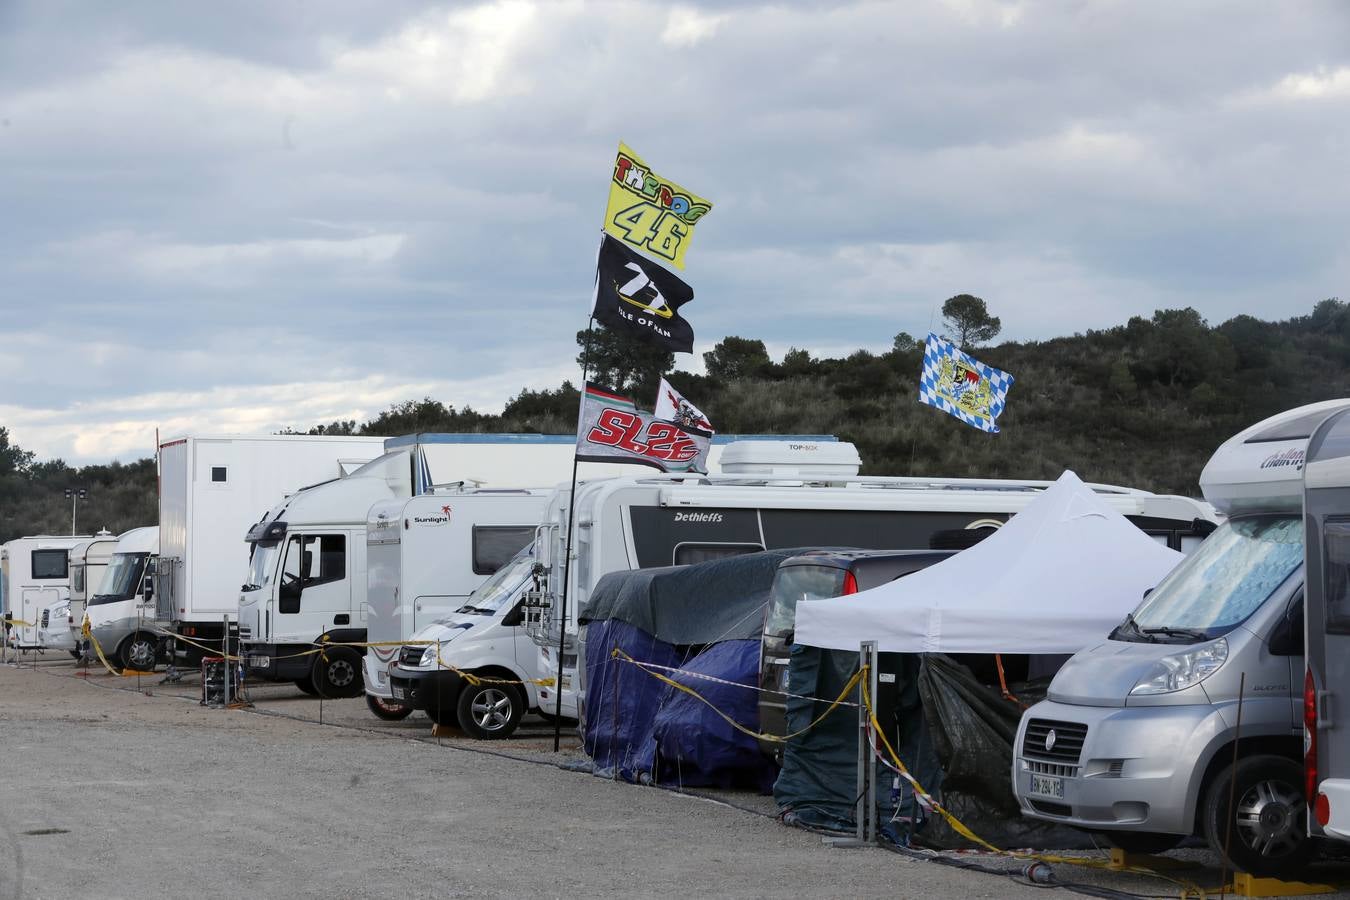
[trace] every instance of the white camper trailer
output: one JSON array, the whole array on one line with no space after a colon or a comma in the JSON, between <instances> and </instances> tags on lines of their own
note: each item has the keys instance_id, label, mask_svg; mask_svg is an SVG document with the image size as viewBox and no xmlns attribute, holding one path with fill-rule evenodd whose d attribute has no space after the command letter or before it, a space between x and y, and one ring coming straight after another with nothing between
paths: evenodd
<instances>
[{"instance_id":1,"label":"white camper trailer","mask_svg":"<svg viewBox=\"0 0 1350 900\"><path fill-rule=\"evenodd\" d=\"M156 618L154 577L159 550L159 528L154 525L129 530L118 537L101 582L89 599L86 611L92 638L108 662L126 669L150 672L163 654L164 642Z\"/></svg>"},{"instance_id":2,"label":"white camper trailer","mask_svg":"<svg viewBox=\"0 0 1350 900\"><path fill-rule=\"evenodd\" d=\"M6 642L11 647L22 650L45 649L41 634L42 629L50 626L50 619L62 602L68 600L70 587L69 551L91 537L85 536L33 536L13 539L0 547L0 570L4 583L0 591L5 601L5 614L10 620L6 629ZM42 625L44 613L49 618L46 626Z\"/></svg>"},{"instance_id":3,"label":"white camper trailer","mask_svg":"<svg viewBox=\"0 0 1350 900\"><path fill-rule=\"evenodd\" d=\"M370 613L368 624L369 641L388 646L372 646L365 657L365 680L369 706L379 716L405 714L390 684L390 670L399 649L397 643L462 606L469 594L531 543L553 491L536 489L478 490L456 493L439 493L380 503L370 507L367 531L367 572Z\"/></svg>"},{"instance_id":4,"label":"white camper trailer","mask_svg":"<svg viewBox=\"0 0 1350 900\"><path fill-rule=\"evenodd\" d=\"M160 625L207 647L219 646L227 617L233 622L237 616L240 579L248 569L248 547L239 537L282 497L308 486L340 477L382 453L383 439L374 437L278 435L191 435L168 440L160 444L160 556L156 579L157 615ZM195 646L178 641L177 654L191 662L204 652Z\"/></svg>"},{"instance_id":5,"label":"white camper trailer","mask_svg":"<svg viewBox=\"0 0 1350 900\"><path fill-rule=\"evenodd\" d=\"M81 631L88 600L100 587L104 573L119 538L104 529L92 538L78 545L69 551L70 579L70 593L66 619L66 624L77 647L81 641Z\"/></svg>"},{"instance_id":6,"label":"white camper trailer","mask_svg":"<svg viewBox=\"0 0 1350 900\"><path fill-rule=\"evenodd\" d=\"M656 476L603 479L577 487L570 567L564 565L568 533L567 492L559 492L548 511L535 550L547 578L530 615L532 632L545 659L540 670L558 677L558 640L565 635L561 677L563 715L579 714L573 686L578 652L576 618L600 576L612 571L684 564L760 550L802 547L854 547L864 549L941 549L955 530L998 527L1052 483L1033 481L858 476L860 460L854 445L784 441L730 445L722 455L720 476ZM1120 487L1089 485L1098 495L1159 541L1178 549L1190 549L1213 527L1213 509L1203 502ZM558 702L551 687L541 687L539 703L551 712ZM568 590L566 616L561 615L564 574Z\"/></svg>"}]
</instances>

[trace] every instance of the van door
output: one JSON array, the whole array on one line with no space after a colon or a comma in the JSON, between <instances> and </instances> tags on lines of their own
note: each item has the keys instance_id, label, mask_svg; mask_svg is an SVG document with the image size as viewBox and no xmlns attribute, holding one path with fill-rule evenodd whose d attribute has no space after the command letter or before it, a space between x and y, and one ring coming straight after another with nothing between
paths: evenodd
<instances>
[{"instance_id":1,"label":"van door","mask_svg":"<svg viewBox=\"0 0 1350 900\"><path fill-rule=\"evenodd\" d=\"M1315 710L1316 779L1350 779L1350 676L1350 415L1342 410L1318 427L1309 443L1304 473L1304 499L1306 530L1305 638L1308 676L1311 680Z\"/></svg>"},{"instance_id":2,"label":"van door","mask_svg":"<svg viewBox=\"0 0 1350 900\"><path fill-rule=\"evenodd\" d=\"M343 533L304 533L290 536L287 541L278 587L273 629L274 644L308 643L333 627L346 627L352 625L351 586L347 535Z\"/></svg>"}]
</instances>

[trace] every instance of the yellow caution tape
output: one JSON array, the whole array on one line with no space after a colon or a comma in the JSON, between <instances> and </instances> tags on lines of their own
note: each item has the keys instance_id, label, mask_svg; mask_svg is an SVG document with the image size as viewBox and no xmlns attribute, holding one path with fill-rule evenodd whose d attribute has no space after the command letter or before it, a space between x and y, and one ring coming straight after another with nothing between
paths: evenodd
<instances>
[{"instance_id":1,"label":"yellow caution tape","mask_svg":"<svg viewBox=\"0 0 1350 900\"><path fill-rule=\"evenodd\" d=\"M13 625L24 627L35 627L36 623L8 617L0 617L0 624Z\"/></svg>"}]
</instances>

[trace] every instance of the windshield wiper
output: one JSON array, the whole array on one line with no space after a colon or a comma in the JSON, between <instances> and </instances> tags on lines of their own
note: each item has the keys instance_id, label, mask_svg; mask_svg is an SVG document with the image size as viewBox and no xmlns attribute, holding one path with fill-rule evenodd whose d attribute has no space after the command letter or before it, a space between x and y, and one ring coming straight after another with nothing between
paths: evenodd
<instances>
[{"instance_id":1,"label":"windshield wiper","mask_svg":"<svg viewBox=\"0 0 1350 900\"><path fill-rule=\"evenodd\" d=\"M1141 629L1131 613L1116 627L1110 635L1110 639L1122 639L1122 636L1131 634L1135 635L1137 640L1144 642L1158 643L1158 639L1151 634L1148 629ZM1124 640L1132 640L1127 635Z\"/></svg>"},{"instance_id":2,"label":"windshield wiper","mask_svg":"<svg viewBox=\"0 0 1350 900\"><path fill-rule=\"evenodd\" d=\"M1203 641L1208 639L1208 634L1204 631L1187 628L1165 627L1152 627L1139 629L1143 633L1149 635L1160 634L1172 637L1189 638L1196 641Z\"/></svg>"},{"instance_id":3,"label":"windshield wiper","mask_svg":"<svg viewBox=\"0 0 1350 900\"><path fill-rule=\"evenodd\" d=\"M465 605L456 610L456 613L472 613L489 615L495 613L496 610L490 608L473 606L474 605Z\"/></svg>"}]
</instances>

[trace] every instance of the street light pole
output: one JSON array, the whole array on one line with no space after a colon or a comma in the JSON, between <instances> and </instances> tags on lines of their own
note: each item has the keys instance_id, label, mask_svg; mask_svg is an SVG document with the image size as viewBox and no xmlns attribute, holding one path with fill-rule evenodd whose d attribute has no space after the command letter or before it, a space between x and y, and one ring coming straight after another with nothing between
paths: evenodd
<instances>
[{"instance_id":1,"label":"street light pole","mask_svg":"<svg viewBox=\"0 0 1350 900\"><path fill-rule=\"evenodd\" d=\"M65 488L65 498L71 500L72 504L71 535L76 535L76 513L78 500L87 499L87 490L82 488Z\"/></svg>"}]
</instances>

